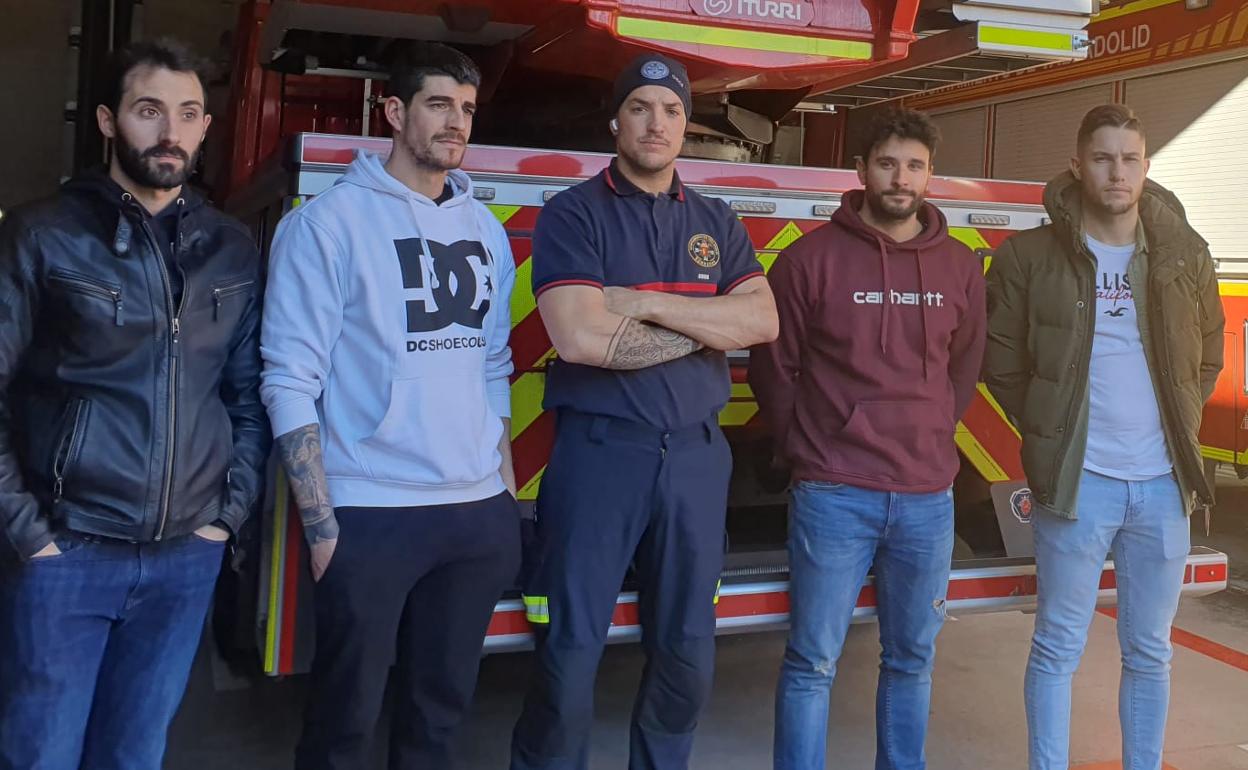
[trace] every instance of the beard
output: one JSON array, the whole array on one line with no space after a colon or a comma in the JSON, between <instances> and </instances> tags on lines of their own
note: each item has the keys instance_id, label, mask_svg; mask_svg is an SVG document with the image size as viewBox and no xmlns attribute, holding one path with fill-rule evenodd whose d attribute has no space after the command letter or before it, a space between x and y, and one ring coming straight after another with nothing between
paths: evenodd
<instances>
[{"instance_id":1,"label":"beard","mask_svg":"<svg viewBox=\"0 0 1248 770\"><path fill-rule=\"evenodd\" d=\"M892 221L901 222L909 219L919 211L925 202L924 195L917 193L903 193L897 192L896 194L909 196L909 201L898 204L885 196L895 193L892 189L883 191L866 190L865 200L870 211L875 218L882 221Z\"/></svg>"},{"instance_id":2,"label":"beard","mask_svg":"<svg viewBox=\"0 0 1248 770\"><path fill-rule=\"evenodd\" d=\"M1103 216L1120 216L1129 212L1137 206L1142 195L1142 190L1137 194L1133 194L1127 198L1120 196L1111 196L1098 190L1091 194L1085 188L1084 201L1085 206L1091 208Z\"/></svg>"},{"instance_id":3,"label":"beard","mask_svg":"<svg viewBox=\"0 0 1248 770\"><path fill-rule=\"evenodd\" d=\"M114 139L115 157L123 172L138 185L148 188L170 190L182 186L193 173L199 154L199 149L189 155L180 147L160 144L141 150L131 143L122 131L118 131ZM171 158L181 160L181 166L170 163Z\"/></svg>"},{"instance_id":4,"label":"beard","mask_svg":"<svg viewBox=\"0 0 1248 770\"><path fill-rule=\"evenodd\" d=\"M435 134L426 142L417 143L409 139L410 134L405 135L401 144L411 160L417 167L438 172L444 172L457 169L461 166L466 148L466 140L462 133L451 131ZM458 146L439 144L446 139L465 143Z\"/></svg>"}]
</instances>

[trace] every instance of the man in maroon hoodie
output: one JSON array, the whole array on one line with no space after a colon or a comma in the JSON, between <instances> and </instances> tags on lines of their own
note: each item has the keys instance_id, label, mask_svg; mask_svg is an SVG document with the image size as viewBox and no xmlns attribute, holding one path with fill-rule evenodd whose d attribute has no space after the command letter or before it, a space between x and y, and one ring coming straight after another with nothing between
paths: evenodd
<instances>
[{"instance_id":1,"label":"man in maroon hoodie","mask_svg":"<svg viewBox=\"0 0 1248 770\"><path fill-rule=\"evenodd\" d=\"M769 277L779 311L780 337L752 352L750 380L774 437L778 458L792 470L789 538L791 629L776 695L775 769L812 770L824 768L830 687L859 592L873 566L883 653L877 695L877 770L917 770L925 767L924 747L936 637L941 627L953 545L953 504L951 486L959 465L954 439L955 425L974 393L985 342L985 289L980 259L948 235L945 216L925 200L938 133L924 114L903 110L886 114L873 125L857 169L865 189L847 192L831 221L797 242L779 256Z\"/></svg>"}]
</instances>

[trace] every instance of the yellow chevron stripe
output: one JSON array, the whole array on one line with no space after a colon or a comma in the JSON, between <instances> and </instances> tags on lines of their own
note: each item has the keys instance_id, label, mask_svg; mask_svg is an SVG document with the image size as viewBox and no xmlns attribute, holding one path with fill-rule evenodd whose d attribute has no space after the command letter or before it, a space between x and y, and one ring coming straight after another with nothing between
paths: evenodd
<instances>
[{"instance_id":1,"label":"yellow chevron stripe","mask_svg":"<svg viewBox=\"0 0 1248 770\"><path fill-rule=\"evenodd\" d=\"M1214 47L1219 46L1225 41L1229 30L1231 20L1231 16L1229 15L1219 21L1214 30L1210 45Z\"/></svg>"},{"instance_id":2,"label":"yellow chevron stripe","mask_svg":"<svg viewBox=\"0 0 1248 770\"><path fill-rule=\"evenodd\" d=\"M1008 481L1009 477L1002 468L963 424L959 421L955 433L955 442L958 447L985 480L992 482Z\"/></svg>"},{"instance_id":3,"label":"yellow chevron stripe","mask_svg":"<svg viewBox=\"0 0 1248 770\"><path fill-rule=\"evenodd\" d=\"M731 383L731 397L735 399L745 398L750 399L755 398L752 389L748 383Z\"/></svg>"},{"instance_id":4,"label":"yellow chevron stripe","mask_svg":"<svg viewBox=\"0 0 1248 770\"><path fill-rule=\"evenodd\" d=\"M1230 38L1231 42L1237 42L1243 38L1248 31L1248 6L1244 6L1238 13Z\"/></svg>"},{"instance_id":5,"label":"yellow chevron stripe","mask_svg":"<svg viewBox=\"0 0 1248 770\"><path fill-rule=\"evenodd\" d=\"M758 410L757 402L729 402L719 414L719 424L723 426L740 426L745 424L757 414Z\"/></svg>"},{"instance_id":6,"label":"yellow chevron stripe","mask_svg":"<svg viewBox=\"0 0 1248 770\"><path fill-rule=\"evenodd\" d=\"M802 230L791 220L764 247L765 250L774 250L779 251L784 249L803 236Z\"/></svg>"},{"instance_id":7,"label":"yellow chevron stripe","mask_svg":"<svg viewBox=\"0 0 1248 770\"><path fill-rule=\"evenodd\" d=\"M512 410L511 437L513 441L541 415L545 374L537 372L526 372L511 385L511 404Z\"/></svg>"},{"instance_id":8,"label":"yellow chevron stripe","mask_svg":"<svg viewBox=\"0 0 1248 770\"><path fill-rule=\"evenodd\" d=\"M532 279L533 259L531 257L520 264L516 269L515 280L512 293L511 310L511 323L513 328L522 321L530 314L535 311L537 306L535 297L532 290Z\"/></svg>"},{"instance_id":9,"label":"yellow chevron stripe","mask_svg":"<svg viewBox=\"0 0 1248 770\"><path fill-rule=\"evenodd\" d=\"M1003 422L1008 426L1013 433L1021 439L1021 435L1013 423L1007 416L1002 408L989 391L986 385L982 383L977 383L977 389L981 395L1000 417Z\"/></svg>"},{"instance_id":10,"label":"yellow chevron stripe","mask_svg":"<svg viewBox=\"0 0 1248 770\"><path fill-rule=\"evenodd\" d=\"M765 273L770 271L780 252L772 251L769 252L756 252L756 256L763 268Z\"/></svg>"},{"instance_id":11,"label":"yellow chevron stripe","mask_svg":"<svg viewBox=\"0 0 1248 770\"><path fill-rule=\"evenodd\" d=\"M505 225L522 207L518 205L487 204L487 207L501 223Z\"/></svg>"},{"instance_id":12,"label":"yellow chevron stripe","mask_svg":"<svg viewBox=\"0 0 1248 770\"><path fill-rule=\"evenodd\" d=\"M1219 281L1219 292L1222 296L1241 297L1248 296L1248 283L1231 281Z\"/></svg>"},{"instance_id":13,"label":"yellow chevron stripe","mask_svg":"<svg viewBox=\"0 0 1248 770\"><path fill-rule=\"evenodd\" d=\"M540 483L547 466L543 466L535 475L535 476L518 489L517 500L534 500L536 499Z\"/></svg>"},{"instance_id":14,"label":"yellow chevron stripe","mask_svg":"<svg viewBox=\"0 0 1248 770\"><path fill-rule=\"evenodd\" d=\"M992 248L977 228L957 227L948 227L949 234L972 250L981 249L987 249Z\"/></svg>"}]
</instances>

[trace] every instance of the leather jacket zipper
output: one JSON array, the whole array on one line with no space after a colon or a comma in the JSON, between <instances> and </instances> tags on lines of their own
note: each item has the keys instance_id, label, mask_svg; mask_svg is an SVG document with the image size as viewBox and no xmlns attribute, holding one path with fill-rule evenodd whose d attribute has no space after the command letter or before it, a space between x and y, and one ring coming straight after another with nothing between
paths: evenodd
<instances>
[{"instance_id":1,"label":"leather jacket zipper","mask_svg":"<svg viewBox=\"0 0 1248 770\"><path fill-rule=\"evenodd\" d=\"M76 404L71 431L64 436L58 446L53 463L54 486L53 491L53 503L59 502L63 498L64 480L68 467L78 445L82 428L82 419L86 403L85 399L78 399Z\"/></svg>"},{"instance_id":2,"label":"leather jacket zipper","mask_svg":"<svg viewBox=\"0 0 1248 770\"><path fill-rule=\"evenodd\" d=\"M213 321L219 320L219 313L224 299L239 293L256 283L253 279L229 284L224 286L214 287L212 291L214 306Z\"/></svg>"},{"instance_id":3,"label":"leather jacket zipper","mask_svg":"<svg viewBox=\"0 0 1248 770\"><path fill-rule=\"evenodd\" d=\"M161 274L167 309L170 320L170 360L169 364L166 454L166 459L158 527L154 538L155 542L162 540L168 518L173 482L176 444L178 367L180 356L181 311L190 289L184 278L182 302L175 308L170 279L162 251L146 217L142 217L142 228L151 248Z\"/></svg>"},{"instance_id":4,"label":"leather jacket zipper","mask_svg":"<svg viewBox=\"0 0 1248 770\"><path fill-rule=\"evenodd\" d=\"M62 272L55 272L49 275L49 280L62 284L72 291L99 297L113 301L114 306L115 326L124 326L123 311L123 298L119 287Z\"/></svg>"}]
</instances>

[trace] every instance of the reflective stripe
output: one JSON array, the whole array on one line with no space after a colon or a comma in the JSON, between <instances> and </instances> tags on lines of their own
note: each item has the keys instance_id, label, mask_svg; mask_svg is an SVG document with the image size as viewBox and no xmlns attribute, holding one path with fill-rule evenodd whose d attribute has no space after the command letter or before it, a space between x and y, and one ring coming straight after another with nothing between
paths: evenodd
<instances>
[{"instance_id":1,"label":"reflective stripe","mask_svg":"<svg viewBox=\"0 0 1248 770\"><path fill-rule=\"evenodd\" d=\"M286 518L288 514L289 488L287 475L280 463L276 473L275 486L275 502L273 510L273 539L269 562L269 584L268 609L265 624L264 672L269 675L276 675L282 673L278 669L279 662L280 622L284 598L282 590L281 578L284 573L284 560L286 553Z\"/></svg>"},{"instance_id":2,"label":"reflective stripe","mask_svg":"<svg viewBox=\"0 0 1248 770\"><path fill-rule=\"evenodd\" d=\"M719 604L721 587L722 587L722 579L717 581L713 602L714 606Z\"/></svg>"},{"instance_id":3,"label":"reflective stripe","mask_svg":"<svg viewBox=\"0 0 1248 770\"><path fill-rule=\"evenodd\" d=\"M872 44L868 42L822 38L711 26L642 19L620 16L617 21L617 32L621 37L638 38L663 42L675 42L842 59L870 60L873 54Z\"/></svg>"},{"instance_id":4,"label":"reflective stripe","mask_svg":"<svg viewBox=\"0 0 1248 770\"><path fill-rule=\"evenodd\" d=\"M550 624L550 619L549 610L548 597L544 596L534 596L522 595L523 602L525 607L525 617L530 623L541 624Z\"/></svg>"},{"instance_id":5,"label":"reflective stripe","mask_svg":"<svg viewBox=\"0 0 1248 770\"><path fill-rule=\"evenodd\" d=\"M980 43L985 43L1026 48L1061 51L1074 51L1074 35L1069 33L1019 29L1006 27L996 27L980 24L978 34Z\"/></svg>"}]
</instances>

